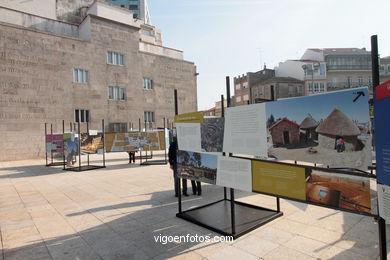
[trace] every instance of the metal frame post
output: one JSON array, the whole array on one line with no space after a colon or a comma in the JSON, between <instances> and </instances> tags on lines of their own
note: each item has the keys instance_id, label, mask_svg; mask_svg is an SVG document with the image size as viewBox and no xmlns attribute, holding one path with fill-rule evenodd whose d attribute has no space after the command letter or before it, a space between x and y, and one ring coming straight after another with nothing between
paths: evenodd
<instances>
[{"instance_id":1,"label":"metal frame post","mask_svg":"<svg viewBox=\"0 0 390 260\"><path fill-rule=\"evenodd\" d=\"M66 121L62 120L62 124L63 136L63 170L67 169L66 168L65 152L65 144L64 140L65 128L65 122Z\"/></svg>"},{"instance_id":2,"label":"metal frame post","mask_svg":"<svg viewBox=\"0 0 390 260\"><path fill-rule=\"evenodd\" d=\"M51 164L53 164L53 153L52 149L50 150ZM51 131L51 136L53 136L53 132L52 128L53 128L51 123L51 128L50 133Z\"/></svg>"},{"instance_id":3,"label":"metal frame post","mask_svg":"<svg viewBox=\"0 0 390 260\"><path fill-rule=\"evenodd\" d=\"M377 35L372 35L371 38L371 55L372 73L373 91L373 95L375 101L376 90L376 87L380 84L379 69L379 63L378 44ZM386 229L386 223L384 219L382 217L378 216L378 227L379 241L380 259L382 260L387 259L387 252Z\"/></svg>"},{"instance_id":4,"label":"metal frame post","mask_svg":"<svg viewBox=\"0 0 390 260\"><path fill-rule=\"evenodd\" d=\"M165 137L166 131L166 119L164 116L163 122L164 120L163 124L164 134L164 144L166 141L166 135ZM167 162L167 154L166 143L164 149L164 153L165 165Z\"/></svg>"},{"instance_id":5,"label":"metal frame post","mask_svg":"<svg viewBox=\"0 0 390 260\"><path fill-rule=\"evenodd\" d=\"M45 132L45 156L46 166L48 166L47 153L47 123L44 124L45 128L44 126L45 130L44 128Z\"/></svg>"},{"instance_id":6,"label":"metal frame post","mask_svg":"<svg viewBox=\"0 0 390 260\"><path fill-rule=\"evenodd\" d=\"M174 175L176 179L176 180L173 181L177 181L178 191L178 209L179 213L182 213L182 205L181 188L181 178L178 176L177 171L177 164L178 163L174 164ZM177 89L174 89L174 101L175 115L178 115L178 102L177 93Z\"/></svg>"},{"instance_id":7,"label":"metal frame post","mask_svg":"<svg viewBox=\"0 0 390 260\"><path fill-rule=\"evenodd\" d=\"M103 167L105 167L105 132L104 123L104 119L102 119L102 124L103 140L103 152L102 150L103 154Z\"/></svg>"},{"instance_id":8,"label":"metal frame post","mask_svg":"<svg viewBox=\"0 0 390 260\"><path fill-rule=\"evenodd\" d=\"M88 152L87 154L87 161L88 167L90 164L90 157ZM87 120L87 133L89 139L89 123ZM81 143L81 136L79 137L80 139L80 145Z\"/></svg>"},{"instance_id":9,"label":"metal frame post","mask_svg":"<svg viewBox=\"0 0 390 260\"><path fill-rule=\"evenodd\" d=\"M81 140L80 136L81 138L80 122L78 122L78 135L79 143L78 147L79 159L79 172L81 169Z\"/></svg>"}]
</instances>

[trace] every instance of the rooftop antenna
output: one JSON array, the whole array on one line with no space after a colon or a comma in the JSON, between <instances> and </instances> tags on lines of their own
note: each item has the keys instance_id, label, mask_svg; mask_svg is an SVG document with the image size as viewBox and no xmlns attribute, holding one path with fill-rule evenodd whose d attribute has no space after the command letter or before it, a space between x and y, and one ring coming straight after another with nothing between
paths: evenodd
<instances>
[{"instance_id":1,"label":"rooftop antenna","mask_svg":"<svg viewBox=\"0 0 390 260\"><path fill-rule=\"evenodd\" d=\"M260 68L263 62L262 59L262 49L260 47L258 48L257 49L259 53L259 57L260 65Z\"/></svg>"}]
</instances>

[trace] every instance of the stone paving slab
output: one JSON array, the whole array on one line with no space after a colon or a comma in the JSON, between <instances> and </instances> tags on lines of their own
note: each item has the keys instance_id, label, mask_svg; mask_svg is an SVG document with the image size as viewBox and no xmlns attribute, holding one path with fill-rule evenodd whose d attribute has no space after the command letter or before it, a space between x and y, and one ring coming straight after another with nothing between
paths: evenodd
<instances>
[{"instance_id":1,"label":"stone paving slab","mask_svg":"<svg viewBox=\"0 0 390 260\"><path fill-rule=\"evenodd\" d=\"M160 236L217 236L217 233L175 217L177 210L177 200L174 196L172 172L167 165L151 166L128 165L127 153L112 153L107 155L107 168L83 172L72 172L64 171L59 167L44 167L44 160L34 160L10 162L0 162L0 228L2 241L0 251L0 260L17 259L188 259L358 259L377 259L379 255L378 244L378 228L373 218L289 201L281 200L283 216L229 243L193 241L186 243L166 243L156 242L155 238ZM183 197L183 208L188 209L192 207L209 203L222 198L223 188L204 184L202 197L195 196ZM247 203L275 209L275 198L268 196L236 191L236 198ZM191 185L188 181L188 193L191 194Z\"/></svg>"}]
</instances>

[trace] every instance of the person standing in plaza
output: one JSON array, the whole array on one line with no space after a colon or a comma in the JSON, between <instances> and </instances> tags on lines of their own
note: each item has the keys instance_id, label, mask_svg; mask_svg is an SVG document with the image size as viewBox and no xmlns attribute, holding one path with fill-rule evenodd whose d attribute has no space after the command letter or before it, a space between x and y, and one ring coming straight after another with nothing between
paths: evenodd
<instances>
[{"instance_id":1,"label":"person standing in plaza","mask_svg":"<svg viewBox=\"0 0 390 260\"><path fill-rule=\"evenodd\" d=\"M179 190L179 179L177 175L177 153L178 147L177 138L178 137L174 136L169 148L168 156L170 167L173 171L174 182L175 196L176 197L178 196ZM187 180L183 178L182 181L183 190L183 194L184 196L188 196L187 191Z\"/></svg>"}]
</instances>

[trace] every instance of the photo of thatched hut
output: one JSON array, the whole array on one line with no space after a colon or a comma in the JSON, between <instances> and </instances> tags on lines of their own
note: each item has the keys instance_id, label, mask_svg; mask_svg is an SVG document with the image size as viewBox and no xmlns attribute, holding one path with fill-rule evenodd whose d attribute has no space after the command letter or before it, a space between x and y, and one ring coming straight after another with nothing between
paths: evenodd
<instances>
[{"instance_id":1,"label":"photo of thatched hut","mask_svg":"<svg viewBox=\"0 0 390 260\"><path fill-rule=\"evenodd\" d=\"M318 135L316 131L315 130L319 124L312 116L310 113L309 113L306 118L302 121L299 128L305 132L305 139L306 143L311 140L318 140Z\"/></svg>"},{"instance_id":2,"label":"photo of thatched hut","mask_svg":"<svg viewBox=\"0 0 390 260\"><path fill-rule=\"evenodd\" d=\"M336 149L336 143L338 139L342 138L344 143L345 151L354 151L361 150L362 148L358 141L358 136L360 135L360 131L357 125L345 114L338 108L334 108L332 112L328 116L316 129L316 131L319 135L319 145L325 148L330 149Z\"/></svg>"},{"instance_id":3,"label":"photo of thatched hut","mask_svg":"<svg viewBox=\"0 0 390 260\"><path fill-rule=\"evenodd\" d=\"M282 99L272 102L266 102L266 117L265 121L267 132L268 157L281 161L290 160L299 163L314 163L323 167L346 168L353 168L365 171L372 163L371 140L372 140L368 101L368 88L361 88L300 97ZM361 90L365 95L358 94Z\"/></svg>"},{"instance_id":4,"label":"photo of thatched hut","mask_svg":"<svg viewBox=\"0 0 390 260\"><path fill-rule=\"evenodd\" d=\"M270 133L272 137L272 141L273 145L278 146L284 146L293 144L299 144L299 130L300 126L296 123L287 119L288 118L284 118L278 121L269 128Z\"/></svg>"}]
</instances>

